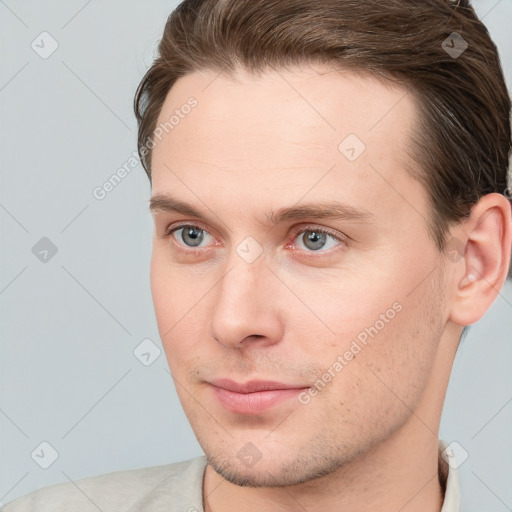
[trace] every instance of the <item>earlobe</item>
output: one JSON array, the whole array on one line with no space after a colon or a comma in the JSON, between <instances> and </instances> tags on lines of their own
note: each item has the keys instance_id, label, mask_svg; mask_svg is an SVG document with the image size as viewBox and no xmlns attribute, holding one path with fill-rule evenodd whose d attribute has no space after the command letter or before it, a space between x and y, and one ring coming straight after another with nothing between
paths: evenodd
<instances>
[{"instance_id":1,"label":"earlobe","mask_svg":"<svg viewBox=\"0 0 512 512\"><path fill-rule=\"evenodd\" d=\"M458 269L453 275L456 284L450 319L460 325L469 325L474 323L484 316L501 290L508 274L511 253L512 233L511 206L509 200L500 194L493 193L482 197L480 201L473 207L469 218L460 225L459 237L466 240L458 265Z\"/></svg>"}]
</instances>

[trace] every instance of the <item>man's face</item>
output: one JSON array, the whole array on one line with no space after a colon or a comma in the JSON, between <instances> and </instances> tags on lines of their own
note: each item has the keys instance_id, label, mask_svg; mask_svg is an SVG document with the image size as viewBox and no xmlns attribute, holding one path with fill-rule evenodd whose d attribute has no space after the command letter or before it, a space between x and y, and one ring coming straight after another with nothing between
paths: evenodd
<instances>
[{"instance_id":1,"label":"man's face","mask_svg":"<svg viewBox=\"0 0 512 512\"><path fill-rule=\"evenodd\" d=\"M386 85L369 76L343 73L319 67L265 72L260 78L243 73L234 81L212 72L193 73L178 80L168 95L160 115L159 125L174 115L173 126L157 143L152 160L152 196L188 204L195 210L175 212L160 200L154 213L155 231L151 269L151 284L159 330L179 396L195 434L214 468L230 481L252 485L283 485L301 482L328 473L373 450L402 428L436 429L425 402L438 344L449 316L443 294L442 260L427 232L428 198L425 188L409 176L407 145L416 115L412 97L400 88ZM240 384L270 381L295 389L236 393L224 379ZM192 95L197 101L195 108L182 108Z\"/></svg>"}]
</instances>

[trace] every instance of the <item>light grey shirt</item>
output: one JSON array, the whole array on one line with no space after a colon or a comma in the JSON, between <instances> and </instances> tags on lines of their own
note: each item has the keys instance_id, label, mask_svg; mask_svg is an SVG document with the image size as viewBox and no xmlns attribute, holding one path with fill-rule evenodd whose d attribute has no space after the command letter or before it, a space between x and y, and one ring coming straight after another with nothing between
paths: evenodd
<instances>
[{"instance_id":1,"label":"light grey shirt","mask_svg":"<svg viewBox=\"0 0 512 512\"><path fill-rule=\"evenodd\" d=\"M3 510L7 512L96 512L100 511L105 512L204 512L202 495L203 477L206 466L206 456L187 461L161 466L115 472L50 486L37 490L6 505ZM446 448L446 444L440 440L439 445L441 475L447 473L444 503L441 512L460 512L460 498L459 483L454 456L449 450L445 454L445 460L441 456L441 451Z\"/></svg>"}]
</instances>

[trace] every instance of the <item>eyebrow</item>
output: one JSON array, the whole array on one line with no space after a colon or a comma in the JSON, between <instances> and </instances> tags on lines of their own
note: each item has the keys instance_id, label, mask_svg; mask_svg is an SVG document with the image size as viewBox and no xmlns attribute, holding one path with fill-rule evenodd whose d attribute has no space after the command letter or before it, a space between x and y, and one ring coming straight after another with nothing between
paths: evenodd
<instances>
[{"instance_id":1,"label":"eyebrow","mask_svg":"<svg viewBox=\"0 0 512 512\"><path fill-rule=\"evenodd\" d=\"M311 203L286 207L280 209L276 211L271 211L266 214L267 224L273 225L292 220L299 220L307 218L329 218L356 221L370 221L375 218L374 214L366 209L334 201L326 201L328 202ZM176 213L197 218L203 220L207 221L207 215L189 204L176 199L168 195L159 194L151 197L149 208L151 212L163 211L169 213Z\"/></svg>"}]
</instances>

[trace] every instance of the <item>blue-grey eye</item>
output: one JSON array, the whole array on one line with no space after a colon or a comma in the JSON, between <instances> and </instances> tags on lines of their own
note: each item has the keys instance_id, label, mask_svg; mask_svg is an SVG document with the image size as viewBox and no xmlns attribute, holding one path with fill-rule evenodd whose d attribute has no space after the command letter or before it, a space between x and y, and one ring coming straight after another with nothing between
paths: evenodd
<instances>
[{"instance_id":1,"label":"blue-grey eye","mask_svg":"<svg viewBox=\"0 0 512 512\"><path fill-rule=\"evenodd\" d=\"M310 230L305 230L301 233L299 235L296 240L298 240L300 249L304 249L312 251L318 251L322 249L329 249L335 246L339 242L333 236L326 232L319 230L308 229Z\"/></svg>"},{"instance_id":2,"label":"blue-grey eye","mask_svg":"<svg viewBox=\"0 0 512 512\"><path fill-rule=\"evenodd\" d=\"M178 236L184 244L191 247L195 247L199 246L205 237L205 231L197 226L184 226L179 228L174 231L174 234Z\"/></svg>"}]
</instances>

